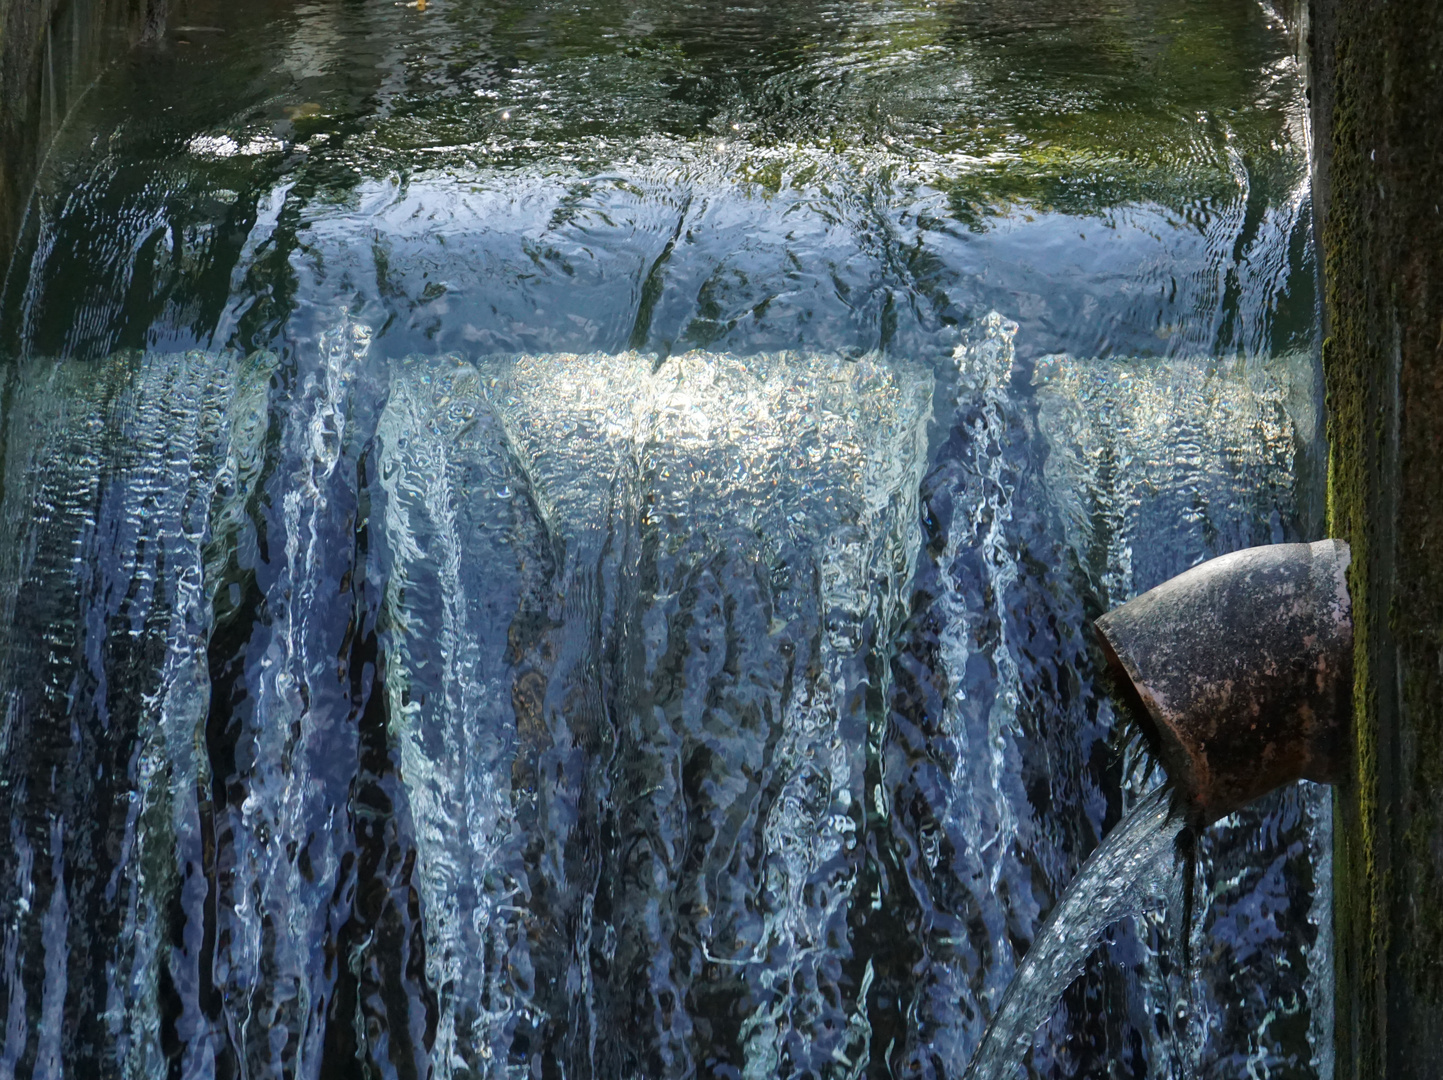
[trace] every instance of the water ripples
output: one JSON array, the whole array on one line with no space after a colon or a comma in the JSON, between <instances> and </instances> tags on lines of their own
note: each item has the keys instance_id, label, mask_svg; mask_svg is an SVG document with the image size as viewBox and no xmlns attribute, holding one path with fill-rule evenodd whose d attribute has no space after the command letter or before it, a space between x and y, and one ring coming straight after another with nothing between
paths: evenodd
<instances>
[{"instance_id":1,"label":"water ripples","mask_svg":"<svg viewBox=\"0 0 1443 1080\"><path fill-rule=\"evenodd\" d=\"M1197 529L1168 532L1173 557L1262 536L1221 534L1223 521L1276 522L1298 440L1286 368L1049 359L1024 380L1012 324L994 314L958 349L949 434L927 461L934 378L924 369L873 357L584 354L376 359L370 329L346 317L320 337L301 372L266 354L123 355L101 365L32 364L13 389L5 520L13 536L5 735L10 833L6 990L17 1074L46 1071L50 1019L93 999L110 1068L143 1075L178 1049L184 1074L303 1072L348 1053L458 1076L559 1068L589 1074L862 1075L884 1059L903 1069L960 1071L1053 894L1119 807L1105 783L1112 716L1090 688L1088 576L1103 597L1133 590L1164 554L1135 552L1151 514L1179 517L1156 498L1182 499ZM1321 806L1305 800L1283 831L1257 841L1276 867L1248 888L1220 879L1203 915L1237 957L1230 991L1257 947L1309 948L1250 928L1287 888L1282 859L1312 858L1304 830ZM1183 993L1165 963L1129 1023ZM1212 873L1239 857L1220 841ZM1292 993L1307 1012L1301 957Z\"/></svg>"},{"instance_id":2,"label":"water ripples","mask_svg":"<svg viewBox=\"0 0 1443 1080\"><path fill-rule=\"evenodd\" d=\"M1090 618L1203 558L1247 544L1308 538L1317 526L1320 451L1302 94L1283 40L1250 5L840 4L689 6L367 4L234 10L192 0L196 24L225 26L114 69L56 142L0 305L6 454L0 534L0 1076L960 1076L1044 919L1088 854L1155 781L1099 688ZM1327 797L1305 785L1236 815L1201 838L1197 965L1170 960L1167 925L1150 911L1112 925L1034 1038L1028 1075L1328 1076Z\"/></svg>"}]
</instances>

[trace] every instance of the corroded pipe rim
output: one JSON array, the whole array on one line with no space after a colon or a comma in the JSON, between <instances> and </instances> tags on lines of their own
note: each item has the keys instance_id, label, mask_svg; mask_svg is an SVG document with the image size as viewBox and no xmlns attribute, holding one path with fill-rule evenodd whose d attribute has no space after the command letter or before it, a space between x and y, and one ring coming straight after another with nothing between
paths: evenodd
<instances>
[{"instance_id":1,"label":"corroded pipe rim","mask_svg":"<svg viewBox=\"0 0 1443 1080\"><path fill-rule=\"evenodd\" d=\"M1351 552L1343 541L1325 540L1310 544L1285 544L1246 549L1202 563L1097 619L1095 625L1120 698L1198 823L1209 824L1283 784L1304 778L1332 784L1346 773L1346 730L1351 720L1352 624L1346 577Z\"/></svg>"}]
</instances>

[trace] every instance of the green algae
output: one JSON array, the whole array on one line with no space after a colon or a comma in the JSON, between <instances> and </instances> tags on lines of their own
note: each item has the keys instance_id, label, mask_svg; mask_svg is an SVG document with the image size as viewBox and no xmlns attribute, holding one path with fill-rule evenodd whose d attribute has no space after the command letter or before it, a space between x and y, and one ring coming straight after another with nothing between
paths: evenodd
<instances>
[{"instance_id":1,"label":"green algae","mask_svg":"<svg viewBox=\"0 0 1443 1080\"><path fill-rule=\"evenodd\" d=\"M1443 1035L1435 1021L1443 1010L1443 811L1436 798L1443 786L1443 728L1438 719L1443 693L1443 568L1436 554L1443 531L1443 489L1438 466L1443 389L1436 373L1443 358L1443 299L1427 282L1443 280L1443 219L1435 202L1443 174L1443 140L1435 118L1443 113L1443 89L1432 75L1443 49L1443 10L1435 5L1344 4L1314 0L1315 127L1321 149L1318 187L1328 337L1323 350L1330 438L1328 513L1330 532L1351 541L1354 559L1350 575L1355 617L1354 757L1350 781L1338 791L1335 872L1337 1062L1340 1078L1431 1076L1443 1073Z\"/></svg>"}]
</instances>

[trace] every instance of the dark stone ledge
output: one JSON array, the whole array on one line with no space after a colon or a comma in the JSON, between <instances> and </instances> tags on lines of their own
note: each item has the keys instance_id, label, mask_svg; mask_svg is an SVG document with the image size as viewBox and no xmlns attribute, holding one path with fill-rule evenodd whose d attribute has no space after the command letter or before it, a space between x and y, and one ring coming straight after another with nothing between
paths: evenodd
<instances>
[{"instance_id":1,"label":"dark stone ledge","mask_svg":"<svg viewBox=\"0 0 1443 1080\"><path fill-rule=\"evenodd\" d=\"M167 0L0 0L0 274L9 261L35 177L49 143L71 108L105 66L140 41L157 39L162 32Z\"/></svg>"}]
</instances>

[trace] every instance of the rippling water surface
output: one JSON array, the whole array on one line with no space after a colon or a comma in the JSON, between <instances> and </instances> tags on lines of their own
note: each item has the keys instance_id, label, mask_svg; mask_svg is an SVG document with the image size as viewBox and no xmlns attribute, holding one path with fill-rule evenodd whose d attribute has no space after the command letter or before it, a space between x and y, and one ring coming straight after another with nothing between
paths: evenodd
<instances>
[{"instance_id":1,"label":"rippling water surface","mask_svg":"<svg viewBox=\"0 0 1443 1080\"><path fill-rule=\"evenodd\" d=\"M1157 780L1104 695L1090 618L1212 554L1316 534L1321 450L1303 96L1285 33L1254 0L862 0L767 3L175 0L167 40L109 70L81 101L51 151L0 301L4 431L0 562L0 1077L961 1077L1024 954L1084 858ZM1329 1078L1328 801L1307 784L1272 795L1203 836L1191 959L1160 908L1114 922L1034 1037L1022 1076Z\"/></svg>"}]
</instances>

